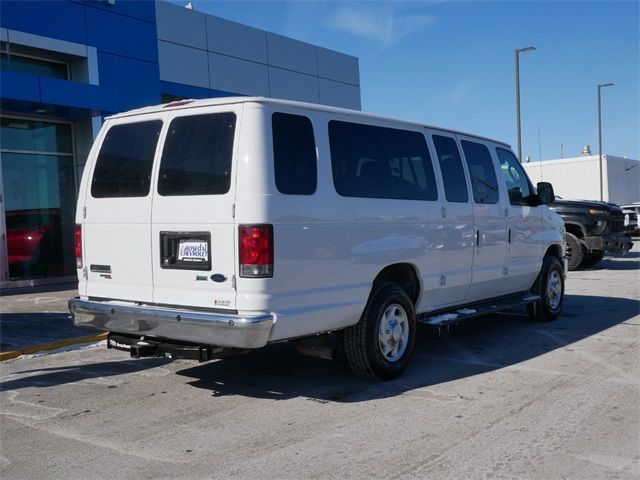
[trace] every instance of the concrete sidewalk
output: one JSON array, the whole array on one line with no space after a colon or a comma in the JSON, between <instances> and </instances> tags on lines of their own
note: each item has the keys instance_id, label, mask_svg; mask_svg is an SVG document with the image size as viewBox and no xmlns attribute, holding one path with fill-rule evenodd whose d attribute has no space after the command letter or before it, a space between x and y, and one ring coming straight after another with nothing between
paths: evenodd
<instances>
[{"instance_id":1,"label":"concrete sidewalk","mask_svg":"<svg viewBox=\"0 0 640 480\"><path fill-rule=\"evenodd\" d=\"M75 343L74 340L95 336L101 332L83 329L74 326L67 307L67 303L70 298L77 296L77 289L53 292L33 293L0 296L0 352L5 353L26 350L35 347L61 346L66 343Z\"/></svg>"}]
</instances>

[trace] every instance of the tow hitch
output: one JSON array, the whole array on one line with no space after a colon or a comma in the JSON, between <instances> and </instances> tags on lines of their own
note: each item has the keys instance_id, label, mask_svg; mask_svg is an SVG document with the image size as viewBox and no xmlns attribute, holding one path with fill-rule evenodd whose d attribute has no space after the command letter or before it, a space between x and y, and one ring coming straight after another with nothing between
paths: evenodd
<instances>
[{"instance_id":1,"label":"tow hitch","mask_svg":"<svg viewBox=\"0 0 640 480\"><path fill-rule=\"evenodd\" d=\"M116 334L109 332L107 339L107 348L123 351L129 351L131 358L160 357L175 359L186 359L197 360L201 362L207 361L215 358L219 358L218 354L222 353L224 348L206 345L197 345L182 343L171 343L165 342L159 339L148 339L144 337L138 337Z\"/></svg>"}]
</instances>

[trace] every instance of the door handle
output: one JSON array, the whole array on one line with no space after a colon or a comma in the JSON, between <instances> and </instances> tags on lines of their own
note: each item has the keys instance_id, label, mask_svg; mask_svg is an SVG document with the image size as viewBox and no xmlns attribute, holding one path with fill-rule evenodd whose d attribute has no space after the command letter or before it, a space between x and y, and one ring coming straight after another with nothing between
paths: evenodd
<instances>
[{"instance_id":1,"label":"door handle","mask_svg":"<svg viewBox=\"0 0 640 480\"><path fill-rule=\"evenodd\" d=\"M476 246L479 247L480 243L480 234L479 229L476 229Z\"/></svg>"},{"instance_id":2,"label":"door handle","mask_svg":"<svg viewBox=\"0 0 640 480\"><path fill-rule=\"evenodd\" d=\"M510 227L508 230L508 243L511 244L512 240L512 230Z\"/></svg>"}]
</instances>

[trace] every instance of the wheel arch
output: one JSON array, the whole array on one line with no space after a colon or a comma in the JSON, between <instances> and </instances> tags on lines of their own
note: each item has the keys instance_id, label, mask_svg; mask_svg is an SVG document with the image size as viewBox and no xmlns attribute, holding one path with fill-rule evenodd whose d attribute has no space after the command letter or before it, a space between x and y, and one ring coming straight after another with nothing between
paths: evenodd
<instances>
[{"instance_id":1,"label":"wheel arch","mask_svg":"<svg viewBox=\"0 0 640 480\"><path fill-rule=\"evenodd\" d=\"M372 284L370 295L374 293L379 286L385 283L392 283L397 284L404 288L415 307L418 303L422 289L420 279L415 266L409 263L396 263L384 267L376 276Z\"/></svg>"},{"instance_id":2,"label":"wheel arch","mask_svg":"<svg viewBox=\"0 0 640 480\"><path fill-rule=\"evenodd\" d=\"M570 233L582 240L586 235L585 231L584 226L578 223L567 222L566 224L565 222L565 229L567 233Z\"/></svg>"},{"instance_id":3,"label":"wheel arch","mask_svg":"<svg viewBox=\"0 0 640 480\"><path fill-rule=\"evenodd\" d=\"M558 244L551 244L547 249L545 253L544 257L552 256L557 258L562 261L562 247Z\"/></svg>"}]
</instances>

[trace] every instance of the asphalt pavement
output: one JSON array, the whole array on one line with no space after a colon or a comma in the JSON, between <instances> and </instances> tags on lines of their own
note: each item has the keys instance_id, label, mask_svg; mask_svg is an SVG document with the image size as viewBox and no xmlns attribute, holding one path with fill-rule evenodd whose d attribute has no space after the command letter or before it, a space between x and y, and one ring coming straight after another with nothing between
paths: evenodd
<instances>
[{"instance_id":1,"label":"asphalt pavement","mask_svg":"<svg viewBox=\"0 0 640 480\"><path fill-rule=\"evenodd\" d=\"M595 269L569 273L563 315L551 324L535 324L520 312L472 319L437 339L427 327L420 326L415 356L403 377L383 384L357 380L343 362L303 357L289 344L278 344L238 357L205 363L159 359L131 360L125 353L106 349L103 344L40 356L23 357L0 363L0 468L3 478L130 479L258 478L263 479L435 478L640 479L640 249L638 245L625 257L607 258Z\"/></svg>"}]
</instances>

